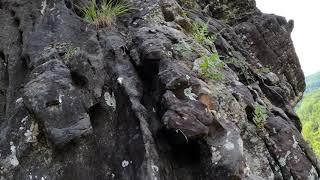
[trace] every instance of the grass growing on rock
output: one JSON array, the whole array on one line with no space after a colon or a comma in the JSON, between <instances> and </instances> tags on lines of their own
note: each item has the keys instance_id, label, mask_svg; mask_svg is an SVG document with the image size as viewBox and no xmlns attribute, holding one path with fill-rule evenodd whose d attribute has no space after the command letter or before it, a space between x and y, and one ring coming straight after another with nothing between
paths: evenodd
<instances>
[{"instance_id":1,"label":"grass growing on rock","mask_svg":"<svg viewBox=\"0 0 320 180\"><path fill-rule=\"evenodd\" d=\"M109 27L113 25L118 15L119 16L125 14L130 10L129 4L122 1L107 0L103 0L100 6L99 7L96 1L97 0L91 0L86 7L82 9L84 16L84 18L86 21L95 25L99 28L105 27Z\"/></svg>"},{"instance_id":2,"label":"grass growing on rock","mask_svg":"<svg viewBox=\"0 0 320 180\"><path fill-rule=\"evenodd\" d=\"M63 58L68 61L69 60L76 54L77 48L74 48L70 47L66 49L66 53L65 53Z\"/></svg>"},{"instance_id":3,"label":"grass growing on rock","mask_svg":"<svg viewBox=\"0 0 320 180\"><path fill-rule=\"evenodd\" d=\"M223 69L224 64L220 61L218 53L214 53L208 56L203 57L203 62L204 63L200 64L200 70L201 76L203 76L205 78L209 78L215 80L221 80L225 77L224 76L220 70L222 67Z\"/></svg>"}]
</instances>

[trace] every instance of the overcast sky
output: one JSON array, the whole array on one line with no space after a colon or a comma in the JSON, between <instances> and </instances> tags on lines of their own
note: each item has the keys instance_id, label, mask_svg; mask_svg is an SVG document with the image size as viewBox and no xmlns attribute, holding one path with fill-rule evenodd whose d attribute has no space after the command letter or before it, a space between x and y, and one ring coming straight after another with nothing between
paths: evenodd
<instances>
[{"instance_id":1,"label":"overcast sky","mask_svg":"<svg viewBox=\"0 0 320 180\"><path fill-rule=\"evenodd\" d=\"M263 12L267 13L271 13L279 15L284 16L288 19L293 19L295 23L295 26L292 34L292 38L298 55L299 56L303 71L307 75L320 71L320 0L260 0L256 0L258 8Z\"/></svg>"}]
</instances>

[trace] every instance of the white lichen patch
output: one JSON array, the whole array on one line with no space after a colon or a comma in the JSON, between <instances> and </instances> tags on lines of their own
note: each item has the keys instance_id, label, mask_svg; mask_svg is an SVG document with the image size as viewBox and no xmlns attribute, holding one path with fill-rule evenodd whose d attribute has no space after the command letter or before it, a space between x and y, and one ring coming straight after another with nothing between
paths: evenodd
<instances>
[{"instance_id":1,"label":"white lichen patch","mask_svg":"<svg viewBox=\"0 0 320 180\"><path fill-rule=\"evenodd\" d=\"M287 151L286 155L283 157L279 159L279 162L282 167L284 167L286 165L286 161L288 157L291 153L290 151Z\"/></svg>"},{"instance_id":2,"label":"white lichen patch","mask_svg":"<svg viewBox=\"0 0 320 180\"><path fill-rule=\"evenodd\" d=\"M26 138L26 142L31 143L31 142L35 142L37 141L37 137L39 133L38 124L34 122L32 122L29 130L27 130L24 134L24 135Z\"/></svg>"},{"instance_id":3,"label":"white lichen patch","mask_svg":"<svg viewBox=\"0 0 320 180\"><path fill-rule=\"evenodd\" d=\"M121 163L123 168L127 167L129 165L129 161L125 160L123 160L122 163Z\"/></svg>"},{"instance_id":4,"label":"white lichen patch","mask_svg":"<svg viewBox=\"0 0 320 180\"><path fill-rule=\"evenodd\" d=\"M235 147L233 143L228 140L227 140L225 144L224 143L224 148L228 150L233 150Z\"/></svg>"},{"instance_id":5,"label":"white lichen patch","mask_svg":"<svg viewBox=\"0 0 320 180\"><path fill-rule=\"evenodd\" d=\"M9 161L12 166L15 167L19 165L19 162L16 155L16 147L12 141L11 140L10 145L11 155L9 157Z\"/></svg>"},{"instance_id":6,"label":"white lichen patch","mask_svg":"<svg viewBox=\"0 0 320 180\"><path fill-rule=\"evenodd\" d=\"M198 96L196 94L192 93L192 87L191 87L184 89L184 94L187 98L188 96L188 99L196 101L196 99Z\"/></svg>"},{"instance_id":7,"label":"white lichen patch","mask_svg":"<svg viewBox=\"0 0 320 180\"><path fill-rule=\"evenodd\" d=\"M15 101L17 105L18 104L21 104L23 102L23 98L19 97L21 98L19 98Z\"/></svg>"},{"instance_id":8,"label":"white lichen patch","mask_svg":"<svg viewBox=\"0 0 320 180\"><path fill-rule=\"evenodd\" d=\"M212 146L211 149L211 153L212 157L211 158L211 162L214 164L218 164L219 160L223 157L220 155L220 153L216 148Z\"/></svg>"},{"instance_id":9,"label":"white lichen patch","mask_svg":"<svg viewBox=\"0 0 320 180\"><path fill-rule=\"evenodd\" d=\"M159 172L159 167L155 165L153 165L151 166L153 171L155 172Z\"/></svg>"},{"instance_id":10,"label":"white lichen patch","mask_svg":"<svg viewBox=\"0 0 320 180\"><path fill-rule=\"evenodd\" d=\"M293 148L297 148L298 144L298 143L294 135L293 136Z\"/></svg>"},{"instance_id":11,"label":"white lichen patch","mask_svg":"<svg viewBox=\"0 0 320 180\"><path fill-rule=\"evenodd\" d=\"M122 77L118 77L117 80L120 85L122 85L123 81L123 78Z\"/></svg>"},{"instance_id":12,"label":"white lichen patch","mask_svg":"<svg viewBox=\"0 0 320 180\"><path fill-rule=\"evenodd\" d=\"M242 155L244 153L243 142L241 138L239 138L237 142L238 142L239 150Z\"/></svg>"},{"instance_id":13,"label":"white lichen patch","mask_svg":"<svg viewBox=\"0 0 320 180\"><path fill-rule=\"evenodd\" d=\"M116 108L116 100L113 92L111 95L109 92L105 92L104 97L106 104L111 107L115 110Z\"/></svg>"},{"instance_id":14,"label":"white lichen patch","mask_svg":"<svg viewBox=\"0 0 320 180\"><path fill-rule=\"evenodd\" d=\"M31 142L32 138L32 132L29 130L27 130L24 134L24 135L26 138L26 142Z\"/></svg>"},{"instance_id":15,"label":"white lichen patch","mask_svg":"<svg viewBox=\"0 0 320 180\"><path fill-rule=\"evenodd\" d=\"M64 95L59 94L58 100L61 105L62 103L62 98Z\"/></svg>"},{"instance_id":16,"label":"white lichen patch","mask_svg":"<svg viewBox=\"0 0 320 180\"><path fill-rule=\"evenodd\" d=\"M190 80L190 76L188 75L186 75L186 79L189 81Z\"/></svg>"},{"instance_id":17,"label":"white lichen patch","mask_svg":"<svg viewBox=\"0 0 320 180\"><path fill-rule=\"evenodd\" d=\"M21 123L25 124L28 119L28 116L25 116L21 121Z\"/></svg>"},{"instance_id":18,"label":"white lichen patch","mask_svg":"<svg viewBox=\"0 0 320 180\"><path fill-rule=\"evenodd\" d=\"M314 180L318 179L318 175L316 170L312 165L312 167L309 173L308 180Z\"/></svg>"},{"instance_id":19,"label":"white lichen patch","mask_svg":"<svg viewBox=\"0 0 320 180\"><path fill-rule=\"evenodd\" d=\"M41 4L41 10L40 11L43 16L45 11L45 10L47 6L47 4L46 0L44 0Z\"/></svg>"}]
</instances>

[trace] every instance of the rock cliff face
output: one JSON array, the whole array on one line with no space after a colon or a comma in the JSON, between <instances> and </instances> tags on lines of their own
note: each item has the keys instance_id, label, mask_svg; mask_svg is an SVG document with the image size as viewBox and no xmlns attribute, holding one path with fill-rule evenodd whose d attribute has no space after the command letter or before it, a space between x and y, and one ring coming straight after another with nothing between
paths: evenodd
<instances>
[{"instance_id":1,"label":"rock cliff face","mask_svg":"<svg viewBox=\"0 0 320 180\"><path fill-rule=\"evenodd\" d=\"M0 0L0 154L0 179L83 180L117 179L122 180L190 180L229 179L319 179L320 165L314 154L301 136L301 123L292 108L301 97L305 87L303 74L290 37L294 23L279 16L260 13L253 0L132 0L132 11L118 18L113 27L98 28L85 22L80 16L79 9L87 0ZM201 74L202 62L213 53L219 55L219 74L222 78L209 78ZM209 33L216 37L213 44L199 43L190 32L195 22L206 24Z\"/></svg>"}]
</instances>

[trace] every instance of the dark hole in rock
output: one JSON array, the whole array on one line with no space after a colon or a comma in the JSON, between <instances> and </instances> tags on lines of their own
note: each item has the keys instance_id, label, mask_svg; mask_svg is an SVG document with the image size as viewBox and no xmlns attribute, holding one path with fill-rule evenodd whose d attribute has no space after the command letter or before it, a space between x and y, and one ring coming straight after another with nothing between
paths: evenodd
<instances>
[{"instance_id":1,"label":"dark hole in rock","mask_svg":"<svg viewBox=\"0 0 320 180\"><path fill-rule=\"evenodd\" d=\"M5 60L5 56L3 52L1 50L0 53L0 58L4 60Z\"/></svg>"},{"instance_id":2,"label":"dark hole in rock","mask_svg":"<svg viewBox=\"0 0 320 180\"><path fill-rule=\"evenodd\" d=\"M58 53L60 57L64 57L66 53L67 52L58 52Z\"/></svg>"},{"instance_id":3,"label":"dark hole in rock","mask_svg":"<svg viewBox=\"0 0 320 180\"><path fill-rule=\"evenodd\" d=\"M247 106L245 109L247 116L248 120L252 122L253 122L254 112L254 108L250 106Z\"/></svg>"},{"instance_id":4,"label":"dark hole in rock","mask_svg":"<svg viewBox=\"0 0 320 180\"><path fill-rule=\"evenodd\" d=\"M20 25L20 19L16 17L14 19L14 26L19 27Z\"/></svg>"},{"instance_id":5,"label":"dark hole in rock","mask_svg":"<svg viewBox=\"0 0 320 180\"><path fill-rule=\"evenodd\" d=\"M57 106L61 103L57 100L52 100L54 101L50 101L46 103L46 107L55 106Z\"/></svg>"},{"instance_id":6,"label":"dark hole in rock","mask_svg":"<svg viewBox=\"0 0 320 180\"><path fill-rule=\"evenodd\" d=\"M157 60L143 60L143 65L141 69L140 70L140 76L141 78L145 83L147 87L152 89L152 88L155 84L156 83L155 79L157 79L157 77L159 70L159 61Z\"/></svg>"},{"instance_id":7,"label":"dark hole in rock","mask_svg":"<svg viewBox=\"0 0 320 180\"><path fill-rule=\"evenodd\" d=\"M30 60L29 56L24 56L20 59L22 60L22 65L27 69L29 62L30 64Z\"/></svg>"},{"instance_id":8,"label":"dark hole in rock","mask_svg":"<svg viewBox=\"0 0 320 180\"><path fill-rule=\"evenodd\" d=\"M16 11L11 10L10 13L11 16L14 17L16 13L14 12Z\"/></svg>"},{"instance_id":9,"label":"dark hole in rock","mask_svg":"<svg viewBox=\"0 0 320 180\"><path fill-rule=\"evenodd\" d=\"M19 44L23 44L23 31L19 30L19 32L18 41L21 43ZM19 27L19 25L16 26ZM20 23L19 21L18 23Z\"/></svg>"},{"instance_id":10,"label":"dark hole in rock","mask_svg":"<svg viewBox=\"0 0 320 180\"><path fill-rule=\"evenodd\" d=\"M88 83L88 81L86 77L78 73L79 72L72 71L71 73L71 77L73 81L75 84L76 85L80 87L86 87Z\"/></svg>"},{"instance_id":11,"label":"dark hole in rock","mask_svg":"<svg viewBox=\"0 0 320 180\"><path fill-rule=\"evenodd\" d=\"M65 4L68 9L71 9L72 8L72 4L70 0L65 0Z\"/></svg>"},{"instance_id":12,"label":"dark hole in rock","mask_svg":"<svg viewBox=\"0 0 320 180\"><path fill-rule=\"evenodd\" d=\"M186 138L180 133L175 132L177 131L168 131L164 133L166 134L165 135L171 148L172 157L180 164L186 164L191 165L200 163L201 159L201 150L199 142L196 140L186 140Z\"/></svg>"},{"instance_id":13,"label":"dark hole in rock","mask_svg":"<svg viewBox=\"0 0 320 180\"><path fill-rule=\"evenodd\" d=\"M102 127L106 116L107 117L108 117L108 113L107 113L105 108L103 107L101 103L99 103L89 108L89 113L88 113L90 117L90 121L93 128L95 129L95 127Z\"/></svg>"},{"instance_id":14,"label":"dark hole in rock","mask_svg":"<svg viewBox=\"0 0 320 180\"><path fill-rule=\"evenodd\" d=\"M201 155L201 151L199 143L196 141L191 141L185 144L179 144L172 145L172 150L173 156L177 162L181 163L182 164L196 164L200 163L201 159L200 160Z\"/></svg>"}]
</instances>

